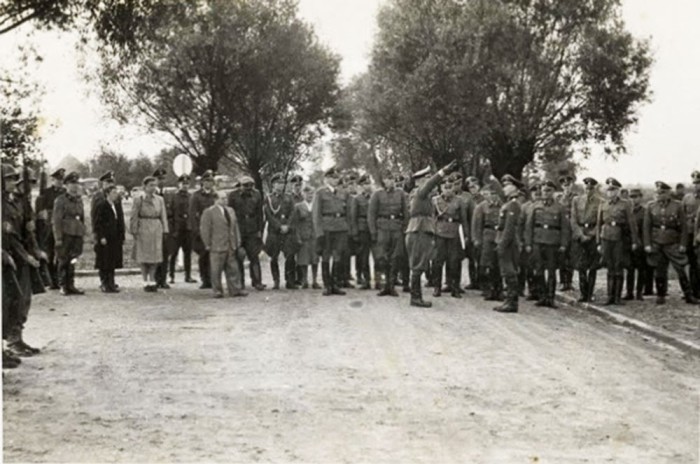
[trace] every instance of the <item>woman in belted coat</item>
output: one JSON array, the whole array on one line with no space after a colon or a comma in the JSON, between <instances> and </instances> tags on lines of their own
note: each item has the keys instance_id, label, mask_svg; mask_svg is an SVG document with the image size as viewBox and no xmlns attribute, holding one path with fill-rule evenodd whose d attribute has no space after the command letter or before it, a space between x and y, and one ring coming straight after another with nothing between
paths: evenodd
<instances>
[{"instance_id":1,"label":"woman in belted coat","mask_svg":"<svg viewBox=\"0 0 700 464\"><path fill-rule=\"evenodd\" d=\"M144 282L144 290L148 292L157 292L157 287L155 277L156 268L163 260L163 234L169 233L168 223L164 199L155 193L156 189L156 178L149 176L143 180L144 194L134 199L130 224L130 231L134 237L134 260L141 265L142 275Z\"/></svg>"},{"instance_id":2,"label":"woman in belted coat","mask_svg":"<svg viewBox=\"0 0 700 464\"><path fill-rule=\"evenodd\" d=\"M95 266L101 274L103 285L100 289L106 293L115 293L119 291L115 282L115 269L123 268L123 252L124 222L123 214L117 204L119 194L115 186L110 186L105 189L105 199L97 203L95 207L95 229L96 241L95 245L96 259Z\"/></svg>"}]
</instances>

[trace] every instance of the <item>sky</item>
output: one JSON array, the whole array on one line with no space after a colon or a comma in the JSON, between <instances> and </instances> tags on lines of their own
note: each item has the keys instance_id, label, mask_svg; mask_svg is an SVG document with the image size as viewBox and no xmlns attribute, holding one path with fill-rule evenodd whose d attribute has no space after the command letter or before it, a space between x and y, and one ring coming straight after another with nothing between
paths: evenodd
<instances>
[{"instance_id":1,"label":"sky","mask_svg":"<svg viewBox=\"0 0 700 464\"><path fill-rule=\"evenodd\" d=\"M638 37L650 37L655 61L651 76L652 101L641 107L638 123L627 136L628 153L615 162L599 153L581 162L583 168L579 176L591 175L600 179L612 176L629 183L650 183L660 179L670 182L687 182L691 171L700 167L700 82L700 0L623 0L623 17L629 30ZM80 71L81 57L74 49L77 36L70 33L35 31L29 26L24 26L15 32L0 37L0 67L13 67L15 58L14 47L26 41L32 42L43 58L32 75L45 89L40 105L44 120L42 126L42 149L49 162L55 164L67 154L82 160L88 160L103 146L121 151L132 157L142 153L150 155L169 145L170 140L162 136L154 136L133 125L121 126L112 120L90 84L85 82ZM341 56L341 79L344 84L366 69L376 28L376 14L383 0L299 0L300 15L313 25L320 39Z\"/></svg>"}]
</instances>

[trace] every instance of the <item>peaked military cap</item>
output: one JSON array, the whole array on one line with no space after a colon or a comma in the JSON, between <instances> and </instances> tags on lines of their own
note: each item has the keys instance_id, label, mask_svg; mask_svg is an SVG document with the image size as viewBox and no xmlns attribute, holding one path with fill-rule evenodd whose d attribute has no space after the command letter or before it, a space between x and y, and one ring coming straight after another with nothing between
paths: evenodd
<instances>
[{"instance_id":1,"label":"peaked military cap","mask_svg":"<svg viewBox=\"0 0 700 464\"><path fill-rule=\"evenodd\" d=\"M165 169L161 168L158 168L153 172L152 177L158 178L165 177L167 173Z\"/></svg>"},{"instance_id":2,"label":"peaked military cap","mask_svg":"<svg viewBox=\"0 0 700 464\"><path fill-rule=\"evenodd\" d=\"M587 177L583 179L583 183L587 185L591 185L594 186L598 184L598 181L595 179L591 177Z\"/></svg>"},{"instance_id":3,"label":"peaked military cap","mask_svg":"<svg viewBox=\"0 0 700 464\"><path fill-rule=\"evenodd\" d=\"M605 183L608 187L609 188L621 188L622 186L618 180L612 177L610 177L606 179Z\"/></svg>"},{"instance_id":4,"label":"peaked military cap","mask_svg":"<svg viewBox=\"0 0 700 464\"><path fill-rule=\"evenodd\" d=\"M201 176L199 181L212 180L214 179L214 174L212 170L206 170Z\"/></svg>"},{"instance_id":5,"label":"peaked military cap","mask_svg":"<svg viewBox=\"0 0 700 464\"><path fill-rule=\"evenodd\" d=\"M303 181L302 175L296 174L290 178L290 183L302 183Z\"/></svg>"},{"instance_id":6,"label":"peaked military cap","mask_svg":"<svg viewBox=\"0 0 700 464\"><path fill-rule=\"evenodd\" d=\"M558 179L559 183L562 184L567 182L571 183L575 181L575 176L569 173L561 175Z\"/></svg>"},{"instance_id":7,"label":"peaked military cap","mask_svg":"<svg viewBox=\"0 0 700 464\"><path fill-rule=\"evenodd\" d=\"M671 190L671 186L666 183L662 181L656 181L655 184L657 191L666 191Z\"/></svg>"},{"instance_id":8,"label":"peaked military cap","mask_svg":"<svg viewBox=\"0 0 700 464\"><path fill-rule=\"evenodd\" d=\"M272 183L282 182L283 184L285 181L285 176L281 173L276 173L272 175L270 181Z\"/></svg>"},{"instance_id":9,"label":"peaked military cap","mask_svg":"<svg viewBox=\"0 0 700 464\"><path fill-rule=\"evenodd\" d=\"M680 183L676 184L676 189L685 189L685 185L683 183Z\"/></svg>"},{"instance_id":10,"label":"peaked military cap","mask_svg":"<svg viewBox=\"0 0 700 464\"><path fill-rule=\"evenodd\" d=\"M330 177L337 178L338 176L338 171L335 167L331 167L324 172L324 177Z\"/></svg>"},{"instance_id":11,"label":"peaked military cap","mask_svg":"<svg viewBox=\"0 0 700 464\"><path fill-rule=\"evenodd\" d=\"M637 188L631 188L629 192L631 197L635 197L642 196L642 192L641 189Z\"/></svg>"},{"instance_id":12,"label":"peaked military cap","mask_svg":"<svg viewBox=\"0 0 700 464\"><path fill-rule=\"evenodd\" d=\"M542 188L547 187L547 188L556 189L556 185L553 181L549 180L546 180L542 182L541 185Z\"/></svg>"},{"instance_id":13,"label":"peaked military cap","mask_svg":"<svg viewBox=\"0 0 700 464\"><path fill-rule=\"evenodd\" d=\"M473 176L468 176L466 180L468 184L479 184L479 181L477 177Z\"/></svg>"},{"instance_id":14,"label":"peaked military cap","mask_svg":"<svg viewBox=\"0 0 700 464\"><path fill-rule=\"evenodd\" d=\"M358 184L362 185L366 185L370 183L371 181L370 176L367 174L363 174L359 176L358 180Z\"/></svg>"},{"instance_id":15,"label":"peaked military cap","mask_svg":"<svg viewBox=\"0 0 700 464\"><path fill-rule=\"evenodd\" d=\"M419 179L424 177L430 174L431 173L431 169L429 166L425 168L414 173L412 177L414 178L412 179Z\"/></svg>"},{"instance_id":16,"label":"peaked military cap","mask_svg":"<svg viewBox=\"0 0 700 464\"><path fill-rule=\"evenodd\" d=\"M143 180L142 184L145 186L149 183L152 182L154 182L158 179L154 176L146 176Z\"/></svg>"},{"instance_id":17,"label":"peaked military cap","mask_svg":"<svg viewBox=\"0 0 700 464\"><path fill-rule=\"evenodd\" d=\"M352 171L347 171L344 176L346 180L351 181L356 181L358 177L356 172Z\"/></svg>"},{"instance_id":18,"label":"peaked military cap","mask_svg":"<svg viewBox=\"0 0 700 464\"><path fill-rule=\"evenodd\" d=\"M50 175L50 177L60 180L63 180L65 173L65 169L63 168L59 168Z\"/></svg>"},{"instance_id":19,"label":"peaked military cap","mask_svg":"<svg viewBox=\"0 0 700 464\"><path fill-rule=\"evenodd\" d=\"M18 178L20 174L19 173L16 168L15 168L11 165L6 163L2 163L2 174L3 178Z\"/></svg>"},{"instance_id":20,"label":"peaked military cap","mask_svg":"<svg viewBox=\"0 0 700 464\"><path fill-rule=\"evenodd\" d=\"M405 182L406 178L402 173L397 173L394 177L395 182Z\"/></svg>"},{"instance_id":21,"label":"peaked military cap","mask_svg":"<svg viewBox=\"0 0 700 464\"><path fill-rule=\"evenodd\" d=\"M530 192L537 191L541 188L541 186L539 182L535 181L536 182L531 183L529 187L529 190Z\"/></svg>"},{"instance_id":22,"label":"peaked military cap","mask_svg":"<svg viewBox=\"0 0 700 464\"><path fill-rule=\"evenodd\" d=\"M64 180L64 184L78 183L79 181L79 174L76 172L71 172L65 176Z\"/></svg>"},{"instance_id":23,"label":"peaked military cap","mask_svg":"<svg viewBox=\"0 0 700 464\"><path fill-rule=\"evenodd\" d=\"M113 182L115 181L114 172L112 171L108 171L105 173L100 177L99 176L99 181L104 182L106 181Z\"/></svg>"},{"instance_id":24,"label":"peaked military cap","mask_svg":"<svg viewBox=\"0 0 700 464\"><path fill-rule=\"evenodd\" d=\"M254 184L254 181L252 177L245 175L241 175L238 181L239 182L241 186L249 184Z\"/></svg>"},{"instance_id":25,"label":"peaked military cap","mask_svg":"<svg viewBox=\"0 0 700 464\"><path fill-rule=\"evenodd\" d=\"M700 170L696 170L692 172L691 177L693 181L693 183L700 183Z\"/></svg>"},{"instance_id":26,"label":"peaked military cap","mask_svg":"<svg viewBox=\"0 0 700 464\"><path fill-rule=\"evenodd\" d=\"M179 177L178 180L179 183L188 183L190 179L188 175L183 175Z\"/></svg>"},{"instance_id":27,"label":"peaked military cap","mask_svg":"<svg viewBox=\"0 0 700 464\"><path fill-rule=\"evenodd\" d=\"M518 183L517 179L513 176L509 174L506 174L502 176L500 180L501 184L511 183L511 184L515 185Z\"/></svg>"}]
</instances>

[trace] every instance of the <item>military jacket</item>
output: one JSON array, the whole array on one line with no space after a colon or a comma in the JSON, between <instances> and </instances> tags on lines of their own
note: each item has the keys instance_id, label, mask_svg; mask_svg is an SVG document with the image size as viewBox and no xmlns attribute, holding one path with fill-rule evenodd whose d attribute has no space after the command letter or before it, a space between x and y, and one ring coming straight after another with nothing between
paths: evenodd
<instances>
[{"instance_id":1,"label":"military jacket","mask_svg":"<svg viewBox=\"0 0 700 464\"><path fill-rule=\"evenodd\" d=\"M7 250L15 261L21 260L25 262L28 260L29 252L25 247L22 235L24 230L23 217L20 204L8 195L2 194L2 245L3 249Z\"/></svg>"},{"instance_id":2,"label":"military jacket","mask_svg":"<svg viewBox=\"0 0 700 464\"><path fill-rule=\"evenodd\" d=\"M365 232L369 230L368 217L369 205L371 196L367 193L363 192L354 196L351 201L350 216L350 230L352 235L355 235L360 232Z\"/></svg>"},{"instance_id":3,"label":"military jacket","mask_svg":"<svg viewBox=\"0 0 700 464\"><path fill-rule=\"evenodd\" d=\"M239 228L242 236L257 234L262 232L264 226L262 196L261 193L255 189L248 191L244 189L237 189L230 193L228 199L228 205L233 208L239 221Z\"/></svg>"},{"instance_id":4,"label":"military jacket","mask_svg":"<svg viewBox=\"0 0 700 464\"><path fill-rule=\"evenodd\" d=\"M194 234L198 236L200 232L200 222L203 211L215 204L217 196L216 192L213 190L207 193L202 188L193 193L190 200L189 211L190 229Z\"/></svg>"},{"instance_id":5,"label":"military jacket","mask_svg":"<svg viewBox=\"0 0 700 464\"><path fill-rule=\"evenodd\" d=\"M504 204L500 209L498 223L496 227L497 231L495 241L498 244L502 244L509 245L514 243L517 244L520 242L519 231L520 218L523 206L515 199L511 199Z\"/></svg>"},{"instance_id":6,"label":"military jacket","mask_svg":"<svg viewBox=\"0 0 700 464\"><path fill-rule=\"evenodd\" d=\"M532 206L526 219L525 232L524 237L526 246L532 246L533 244L552 245L556 245L562 247L568 246L568 238L570 234L570 230L569 221L566 214L565 209L560 203L553 200L540 200Z\"/></svg>"},{"instance_id":7,"label":"military jacket","mask_svg":"<svg viewBox=\"0 0 700 464\"><path fill-rule=\"evenodd\" d=\"M291 196L283 193L281 194L272 193L265 198L264 211L265 217L268 223L268 234L279 234L283 225L287 226L291 229L293 229L295 218L294 202Z\"/></svg>"},{"instance_id":8,"label":"military jacket","mask_svg":"<svg viewBox=\"0 0 700 464\"><path fill-rule=\"evenodd\" d=\"M419 188L414 189L409 196L409 221L406 230L407 233L420 232L435 234L436 228L436 222L434 214L434 207L430 195L432 191L439 183L442 178L442 173L438 172L431 177Z\"/></svg>"},{"instance_id":9,"label":"military jacket","mask_svg":"<svg viewBox=\"0 0 700 464\"><path fill-rule=\"evenodd\" d=\"M597 227L597 240L599 244L601 240L616 241L623 240L624 236L631 235L631 243L638 245L640 242L638 234L638 230L632 210L632 205L630 201L619 198L613 201L609 200L601 202L598 210Z\"/></svg>"},{"instance_id":10,"label":"military jacket","mask_svg":"<svg viewBox=\"0 0 700 464\"><path fill-rule=\"evenodd\" d=\"M638 236L641 240L643 237L643 227L645 211L645 207L642 205L633 205L632 208L633 217L634 217L638 232Z\"/></svg>"},{"instance_id":11,"label":"military jacket","mask_svg":"<svg viewBox=\"0 0 700 464\"><path fill-rule=\"evenodd\" d=\"M436 235L445 238L459 238L460 225L465 231L469 227L465 203L457 197L446 198L442 195L437 195L433 200L436 216Z\"/></svg>"},{"instance_id":12,"label":"military jacket","mask_svg":"<svg viewBox=\"0 0 700 464\"><path fill-rule=\"evenodd\" d=\"M496 228L499 223L500 210L502 205L501 201L499 200L493 203L486 201L482 201L475 209L472 225L472 240L477 244L482 244L485 242L495 242L496 234Z\"/></svg>"},{"instance_id":13,"label":"military jacket","mask_svg":"<svg viewBox=\"0 0 700 464\"><path fill-rule=\"evenodd\" d=\"M189 206L191 199L190 192L178 190L177 192L167 197L166 202L166 210L169 222L169 230L174 233L180 231L189 230L191 226L189 219Z\"/></svg>"},{"instance_id":14,"label":"military jacket","mask_svg":"<svg viewBox=\"0 0 700 464\"><path fill-rule=\"evenodd\" d=\"M685 246L687 245L687 224L685 214L681 202L674 200L668 200L664 201L653 201L647 204L644 217L643 233L644 246L651 246L652 244L665 245L679 244Z\"/></svg>"},{"instance_id":15,"label":"military jacket","mask_svg":"<svg viewBox=\"0 0 700 464\"><path fill-rule=\"evenodd\" d=\"M578 195L572 200L570 217L573 239L579 240L585 237L595 238L596 234L598 211L600 205L604 200L595 192L585 193Z\"/></svg>"},{"instance_id":16,"label":"military jacket","mask_svg":"<svg viewBox=\"0 0 700 464\"><path fill-rule=\"evenodd\" d=\"M73 196L68 193L64 193L56 199L53 212L53 226L54 236L56 241L62 241L64 236L77 236L82 237L85 233L85 226L84 222L85 218L83 202L81 196Z\"/></svg>"},{"instance_id":17,"label":"military jacket","mask_svg":"<svg viewBox=\"0 0 700 464\"><path fill-rule=\"evenodd\" d=\"M394 188L390 191L386 189L380 189L373 193L370 199L368 207L368 224L370 232L375 237L378 230L404 230L407 224L409 217L409 201L408 194L403 190Z\"/></svg>"},{"instance_id":18,"label":"military jacket","mask_svg":"<svg viewBox=\"0 0 700 464\"><path fill-rule=\"evenodd\" d=\"M350 202L348 194L337 189L332 190L327 185L318 189L314 197L313 206L313 215L314 227L317 237L323 236L327 232L345 232L349 231Z\"/></svg>"},{"instance_id":19,"label":"military jacket","mask_svg":"<svg viewBox=\"0 0 700 464\"><path fill-rule=\"evenodd\" d=\"M42 190L36 200L35 205L35 209L38 220L44 220L51 224L54 204L56 199L65 192L65 188L61 187L50 186Z\"/></svg>"},{"instance_id":20,"label":"military jacket","mask_svg":"<svg viewBox=\"0 0 700 464\"><path fill-rule=\"evenodd\" d=\"M696 214L694 226L694 231L695 243L696 245L700 245L700 208L699 208Z\"/></svg>"},{"instance_id":21,"label":"military jacket","mask_svg":"<svg viewBox=\"0 0 700 464\"><path fill-rule=\"evenodd\" d=\"M687 225L687 229L688 233L692 233L694 226L695 217L697 212L700 207L700 193L693 192L685 195L682 201L682 203L685 214Z\"/></svg>"}]
</instances>

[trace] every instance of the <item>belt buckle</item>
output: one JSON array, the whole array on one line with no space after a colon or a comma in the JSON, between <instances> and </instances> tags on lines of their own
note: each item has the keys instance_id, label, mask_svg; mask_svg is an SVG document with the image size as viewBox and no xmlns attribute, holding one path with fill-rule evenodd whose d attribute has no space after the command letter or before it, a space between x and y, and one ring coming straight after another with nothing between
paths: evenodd
<instances>
[{"instance_id":1,"label":"belt buckle","mask_svg":"<svg viewBox=\"0 0 700 464\"><path fill-rule=\"evenodd\" d=\"M665 230L666 228L666 226L665 225L661 225L660 228L661 230Z\"/></svg>"},{"instance_id":2,"label":"belt buckle","mask_svg":"<svg viewBox=\"0 0 700 464\"><path fill-rule=\"evenodd\" d=\"M341 217L341 213L336 213L335 216L336 218L340 218Z\"/></svg>"},{"instance_id":3,"label":"belt buckle","mask_svg":"<svg viewBox=\"0 0 700 464\"><path fill-rule=\"evenodd\" d=\"M617 225L616 221L612 221L611 224L612 226L616 226Z\"/></svg>"},{"instance_id":4,"label":"belt buckle","mask_svg":"<svg viewBox=\"0 0 700 464\"><path fill-rule=\"evenodd\" d=\"M589 228L589 224L587 222L585 225L584 223L584 228Z\"/></svg>"},{"instance_id":5,"label":"belt buckle","mask_svg":"<svg viewBox=\"0 0 700 464\"><path fill-rule=\"evenodd\" d=\"M395 215L391 214L389 217L389 219L393 220L394 218L395 220Z\"/></svg>"},{"instance_id":6,"label":"belt buckle","mask_svg":"<svg viewBox=\"0 0 700 464\"><path fill-rule=\"evenodd\" d=\"M286 215L283 214L279 217L282 219L286 219Z\"/></svg>"},{"instance_id":7,"label":"belt buckle","mask_svg":"<svg viewBox=\"0 0 700 464\"><path fill-rule=\"evenodd\" d=\"M80 220L80 216L78 214L77 216L76 214L75 219L79 221Z\"/></svg>"},{"instance_id":8,"label":"belt buckle","mask_svg":"<svg viewBox=\"0 0 700 464\"><path fill-rule=\"evenodd\" d=\"M448 218L448 222L450 222L450 223L454 221L453 218Z\"/></svg>"},{"instance_id":9,"label":"belt buckle","mask_svg":"<svg viewBox=\"0 0 700 464\"><path fill-rule=\"evenodd\" d=\"M543 227L545 230L550 228L549 227L547 224L546 224L544 224Z\"/></svg>"}]
</instances>

